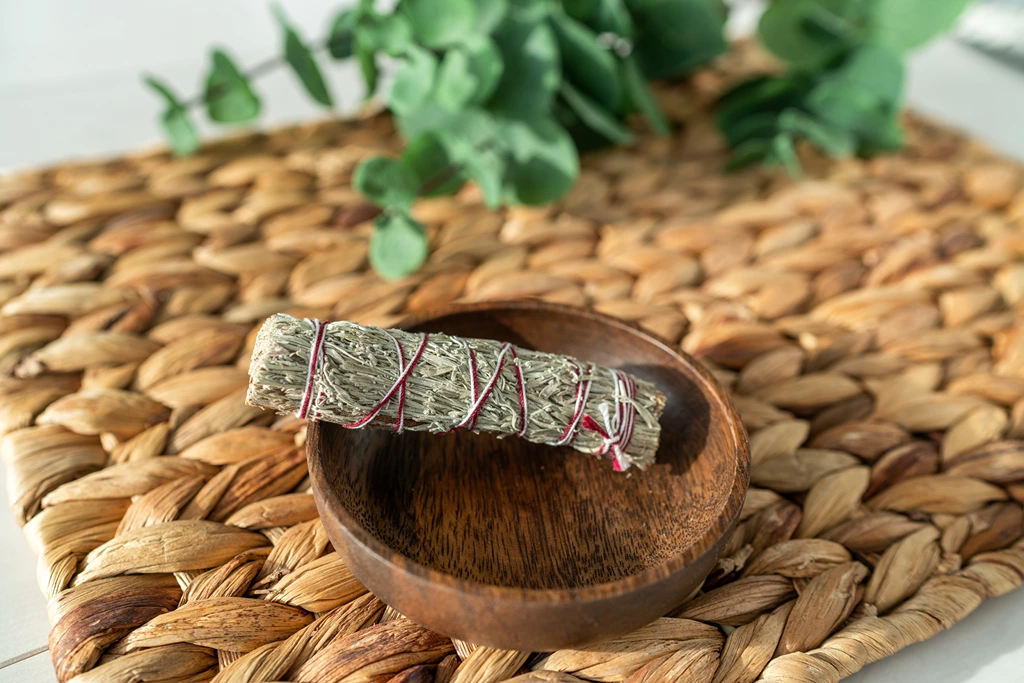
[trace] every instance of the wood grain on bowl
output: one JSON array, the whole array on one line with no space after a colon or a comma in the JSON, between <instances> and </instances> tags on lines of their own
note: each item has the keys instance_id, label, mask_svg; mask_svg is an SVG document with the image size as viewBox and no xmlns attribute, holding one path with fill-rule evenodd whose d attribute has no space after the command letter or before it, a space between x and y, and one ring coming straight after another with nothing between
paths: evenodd
<instances>
[{"instance_id":1,"label":"wood grain on bowl","mask_svg":"<svg viewBox=\"0 0 1024 683\"><path fill-rule=\"evenodd\" d=\"M355 575L396 610L432 629L474 643L518 650L542 650L578 645L631 631L675 607L699 585L717 558L739 512L748 482L749 458L744 430L723 391L700 366L656 339L624 323L597 314L554 305L526 302L471 305L408 321L407 329L491 338L622 368L655 383L668 396L657 463L645 471L615 473L606 463L571 450L463 432L440 436L408 432L400 435L378 430L348 430L324 422L309 425L308 449L314 493L331 540Z\"/></svg>"}]
</instances>

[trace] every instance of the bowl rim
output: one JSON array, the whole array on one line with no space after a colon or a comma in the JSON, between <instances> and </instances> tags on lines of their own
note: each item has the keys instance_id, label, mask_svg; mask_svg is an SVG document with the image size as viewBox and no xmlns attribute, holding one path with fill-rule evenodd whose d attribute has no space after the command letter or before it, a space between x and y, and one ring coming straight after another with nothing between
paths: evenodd
<instances>
[{"instance_id":1,"label":"bowl rim","mask_svg":"<svg viewBox=\"0 0 1024 683\"><path fill-rule=\"evenodd\" d=\"M695 541L672 555L666 562L614 581L569 588L522 588L489 584L457 577L419 563L379 541L348 513L334 490L328 485L320 454L321 422L310 422L307 427L306 445L310 476L318 504L326 506L341 530L379 562L402 574L468 595L520 602L559 603L599 600L631 593L657 584L700 560L722 538L706 531ZM678 363L690 368L694 378L704 384L708 395L717 399L729 423L735 447L735 474L725 506L711 522L709 527L723 529L723 535L729 534L738 520L748 490L751 464L748 437L738 412L724 388L704 366L657 335L642 329L638 325L596 311L568 305L534 300L505 300L447 305L404 317L395 324L396 328L408 328L455 314L529 310L569 315L608 325L629 333L669 354Z\"/></svg>"}]
</instances>

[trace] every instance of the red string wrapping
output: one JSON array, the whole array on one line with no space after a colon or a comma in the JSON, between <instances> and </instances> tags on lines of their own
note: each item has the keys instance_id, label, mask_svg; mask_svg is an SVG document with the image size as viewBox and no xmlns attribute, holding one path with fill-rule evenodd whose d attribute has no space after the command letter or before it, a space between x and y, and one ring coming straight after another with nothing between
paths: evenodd
<instances>
[{"instance_id":1,"label":"red string wrapping","mask_svg":"<svg viewBox=\"0 0 1024 683\"><path fill-rule=\"evenodd\" d=\"M514 347L509 346L510 350L513 357L517 379L518 394L520 403L521 429L517 432L517 436L522 437L526 434L528 423L527 400L525 380L519 360Z\"/></svg>"},{"instance_id":2,"label":"red string wrapping","mask_svg":"<svg viewBox=\"0 0 1024 683\"><path fill-rule=\"evenodd\" d=\"M577 371L578 380L575 395L575 402L573 415L562 434L553 445L565 445L571 442L575 436L576 431L582 417L587 399L588 398L591 384L592 365L588 365L587 373L585 379L583 370L581 366L573 361Z\"/></svg>"},{"instance_id":3,"label":"red string wrapping","mask_svg":"<svg viewBox=\"0 0 1024 683\"><path fill-rule=\"evenodd\" d=\"M406 381L401 381L398 397L398 405L396 413L396 421L392 431L401 434L404 430L404 413L406 394ZM405 353L398 340L394 336L389 334L394 341L396 346L398 362L398 370L400 376L405 372Z\"/></svg>"},{"instance_id":4,"label":"red string wrapping","mask_svg":"<svg viewBox=\"0 0 1024 683\"><path fill-rule=\"evenodd\" d=\"M477 375L476 355L474 350L464 340L460 339L459 340L467 351L469 362L469 368L471 392L470 401L472 405L476 403L479 393L479 387ZM466 428L471 430L475 424L476 420L475 414Z\"/></svg>"},{"instance_id":5,"label":"red string wrapping","mask_svg":"<svg viewBox=\"0 0 1024 683\"><path fill-rule=\"evenodd\" d=\"M626 373L611 368L614 390L614 414L604 402L598 408L605 425L584 413L592 382L593 365L588 365L586 371L574 361L578 379L575 392L573 414L565 429L553 445L566 445L573 441L580 426L601 436L603 442L597 454L601 456L612 454L614 471L621 471L629 466L624 454L631 440L636 418L636 386L634 380ZM508 356L512 357L516 376L520 411L520 428L516 435L525 436L528 424L528 410L525 379L515 348L509 343L503 343L496 359L494 371L481 390L478 382L476 353L464 340L460 340L467 351L470 380L470 403L466 417L448 431L473 428L479 414L499 380ZM400 434L404 428L404 411L406 395L406 383L423 354L430 335L424 334L413 357L407 363L404 350L396 338L388 333L395 344L398 363L398 374L394 384L365 417L341 426L351 429L361 428L372 422L397 393L398 401L394 431ZM304 419L309 416L315 379L322 363L322 354L326 325L313 319L314 339L311 349L307 380L298 417ZM315 411L311 419L316 419Z\"/></svg>"},{"instance_id":6,"label":"red string wrapping","mask_svg":"<svg viewBox=\"0 0 1024 683\"><path fill-rule=\"evenodd\" d=\"M400 394L399 419L402 415L404 406L405 384L422 355L430 335L424 333L420 343L413 357L405 368L401 367L404 362L404 354L398 341L392 337L398 348L399 364L400 370L397 378L393 386L366 416L354 422L341 425L346 428L355 429L364 427L374 419L397 392ZM396 420L395 431L401 431L402 425L400 420Z\"/></svg>"},{"instance_id":7,"label":"red string wrapping","mask_svg":"<svg viewBox=\"0 0 1024 683\"><path fill-rule=\"evenodd\" d=\"M472 390L473 394L467 415L462 421L452 427L449 431L453 431L461 429L471 429L480 411L496 385L504 367L506 353L514 358L518 389L521 425L518 435L525 434L527 423L527 409L525 387L525 382L514 347L507 342L502 344L496 362L495 370L481 392L477 393L476 378L475 355L472 350L468 350L471 362L470 369L472 380Z\"/></svg>"},{"instance_id":8,"label":"red string wrapping","mask_svg":"<svg viewBox=\"0 0 1024 683\"><path fill-rule=\"evenodd\" d=\"M326 330L326 324L322 324L319 320L308 321L313 325L314 333L314 341L311 348L309 365L306 385L300 407L296 414L299 419L306 419L310 407L315 379L319 367L321 352Z\"/></svg>"},{"instance_id":9,"label":"red string wrapping","mask_svg":"<svg viewBox=\"0 0 1024 683\"><path fill-rule=\"evenodd\" d=\"M630 442L635 424L636 410L635 406L636 388L634 380L627 374L611 368L613 382L615 403L613 416L609 410L607 404L601 403L599 410L605 422L603 427L589 415L583 417L583 427L600 435L604 441L598 455L612 454L613 460L613 470L622 471L628 467L628 462L624 456ZM625 400L619 397L625 394Z\"/></svg>"}]
</instances>

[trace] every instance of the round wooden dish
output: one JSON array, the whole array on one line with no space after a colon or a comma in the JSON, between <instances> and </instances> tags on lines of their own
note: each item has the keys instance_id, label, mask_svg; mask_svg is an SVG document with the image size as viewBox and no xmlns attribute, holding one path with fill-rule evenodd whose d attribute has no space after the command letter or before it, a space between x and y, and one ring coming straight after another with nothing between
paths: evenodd
<instances>
[{"instance_id":1,"label":"round wooden dish","mask_svg":"<svg viewBox=\"0 0 1024 683\"><path fill-rule=\"evenodd\" d=\"M697 588L712 567L735 524L748 485L749 453L744 429L723 388L694 361L659 340L619 320L573 308L532 302L465 305L403 323L402 328L495 339L624 369L656 383L667 397L657 464L646 471L614 472L609 462L573 450L462 432L439 436L410 431L399 436L384 430L349 430L327 423L310 424L307 444L314 495L330 539L356 577L384 601L414 621L450 637L499 648L538 651L576 646L629 632L672 610Z\"/></svg>"}]
</instances>

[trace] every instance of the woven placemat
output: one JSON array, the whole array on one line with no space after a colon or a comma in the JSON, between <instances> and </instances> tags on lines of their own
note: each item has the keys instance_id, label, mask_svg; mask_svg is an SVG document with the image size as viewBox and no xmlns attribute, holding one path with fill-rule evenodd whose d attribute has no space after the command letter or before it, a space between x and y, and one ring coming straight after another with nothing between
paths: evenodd
<instances>
[{"instance_id":1,"label":"woven placemat","mask_svg":"<svg viewBox=\"0 0 1024 683\"><path fill-rule=\"evenodd\" d=\"M386 117L299 127L213 144L194 157L172 160L162 151L25 173L0 180L0 422L12 509L38 556L38 580L49 601L51 658L61 681L503 681L546 681L831 682L953 625L984 600L1020 586L1024 572L1024 335L1024 195L1021 169L957 135L916 119L909 121L909 147L898 156L827 163L807 157L809 179L797 182L763 169L723 176L724 151L705 108L738 68L728 62L660 95L680 134L589 157L575 190L556 207L487 211L474 191L419 203L415 211L429 227L433 252L416 276L389 284L367 271L368 208L349 186L352 168L365 155L396 150L400 143ZM589 307L639 323L703 360L731 390L752 439L753 483L735 536L699 595L667 617L609 645L550 654L503 652L449 641L395 614L356 582L330 547L307 487L303 424L247 407L242 400L254 330L272 312L386 325L403 315L453 301L532 297Z\"/></svg>"}]
</instances>

